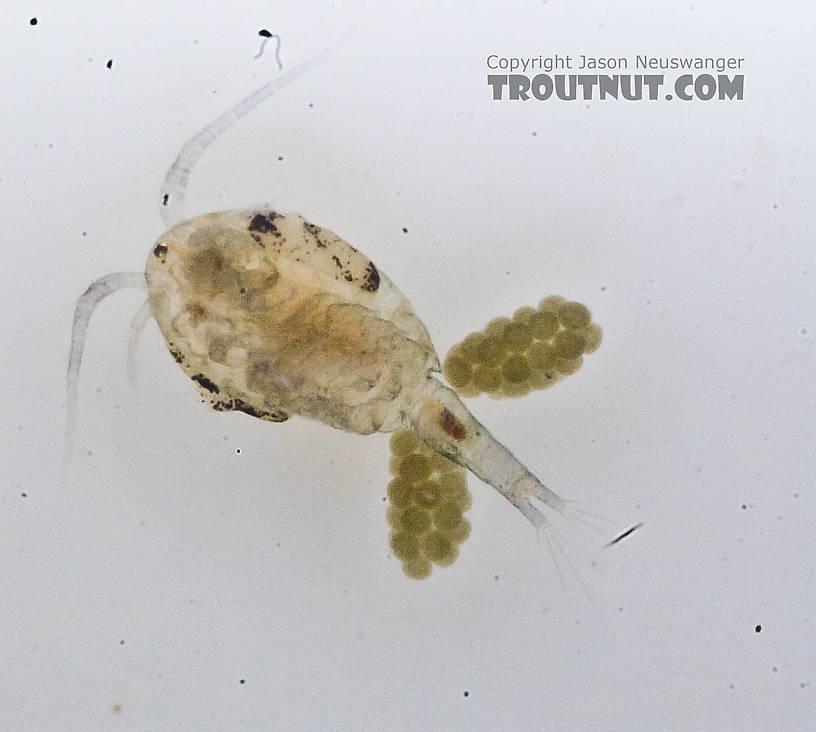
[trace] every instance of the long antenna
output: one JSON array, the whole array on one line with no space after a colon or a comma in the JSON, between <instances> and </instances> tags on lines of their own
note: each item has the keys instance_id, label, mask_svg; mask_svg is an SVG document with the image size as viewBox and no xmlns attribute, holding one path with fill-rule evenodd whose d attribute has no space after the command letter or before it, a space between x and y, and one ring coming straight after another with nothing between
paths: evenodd
<instances>
[{"instance_id":1,"label":"long antenna","mask_svg":"<svg viewBox=\"0 0 816 732\"><path fill-rule=\"evenodd\" d=\"M86 332L95 307L110 294L126 287L146 288L145 274L141 272L119 272L106 275L94 281L78 299L74 315L67 375L66 427L64 461L66 466L72 454L77 412L78 384Z\"/></svg>"},{"instance_id":2,"label":"long antenna","mask_svg":"<svg viewBox=\"0 0 816 732\"><path fill-rule=\"evenodd\" d=\"M309 60L284 73L275 79L268 82L205 127L184 144L167 173L161 192L160 203L160 214L165 225L169 228L185 218L184 209L186 189L194 166L207 148L236 122L278 91L322 64L336 48L347 40L354 30L350 28L333 45L323 50Z\"/></svg>"}]
</instances>

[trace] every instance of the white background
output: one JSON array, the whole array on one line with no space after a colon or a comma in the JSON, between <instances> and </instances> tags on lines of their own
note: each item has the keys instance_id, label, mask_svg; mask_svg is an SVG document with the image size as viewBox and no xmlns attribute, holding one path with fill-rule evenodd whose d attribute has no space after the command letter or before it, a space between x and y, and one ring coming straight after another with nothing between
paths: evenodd
<instances>
[{"instance_id":1,"label":"white background","mask_svg":"<svg viewBox=\"0 0 816 732\"><path fill-rule=\"evenodd\" d=\"M358 2L110 3L5 2L0 13L0 200L3 476L0 495L0 729L185 729L568 730L813 729L816 712L816 350L812 43L815 13L809 3L491 2L364 5ZM63 477L64 373L74 301L91 280L110 271L138 271L162 228L156 205L163 174L184 140L275 73L273 41L256 61L261 27L281 34L284 68L306 60L354 24L357 33L327 63L256 110L208 150L192 180L189 214L268 202L333 229L369 255L411 299L442 355L462 335L547 294L562 294L588 304L606 339L578 374L551 390L514 401L470 400L474 413L552 488L592 510L645 528L613 549L574 557L595 604L561 585L545 546L521 516L492 489L471 477L473 531L456 564L424 582L407 581L386 545L387 436L356 437L295 417L282 426L204 410L150 323L136 361L140 388L131 396L124 366L130 317L144 297L130 290L99 307L86 343L73 481ZM493 102L483 61L490 55L744 56L744 102Z\"/></svg>"}]
</instances>

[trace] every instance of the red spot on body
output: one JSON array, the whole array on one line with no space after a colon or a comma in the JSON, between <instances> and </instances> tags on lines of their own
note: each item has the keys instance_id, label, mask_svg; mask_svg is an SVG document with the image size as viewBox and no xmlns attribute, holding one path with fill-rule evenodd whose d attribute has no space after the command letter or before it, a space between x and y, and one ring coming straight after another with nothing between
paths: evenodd
<instances>
[{"instance_id":1,"label":"red spot on body","mask_svg":"<svg viewBox=\"0 0 816 732\"><path fill-rule=\"evenodd\" d=\"M467 431L465 427L447 407L443 407L440 416L440 425L445 433L449 435L458 441L464 440L467 436Z\"/></svg>"}]
</instances>

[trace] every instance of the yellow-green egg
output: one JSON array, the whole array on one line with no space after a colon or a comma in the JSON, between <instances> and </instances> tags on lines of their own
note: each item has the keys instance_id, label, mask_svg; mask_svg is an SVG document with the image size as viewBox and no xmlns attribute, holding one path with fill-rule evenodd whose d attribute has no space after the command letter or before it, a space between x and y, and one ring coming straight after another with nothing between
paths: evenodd
<instances>
[{"instance_id":1,"label":"yellow-green egg","mask_svg":"<svg viewBox=\"0 0 816 732\"><path fill-rule=\"evenodd\" d=\"M538 340L544 340L548 339L557 332L559 327L557 314L553 311L545 310L546 311L536 312L530 319L529 324L532 329L534 337Z\"/></svg>"},{"instance_id":2,"label":"yellow-green egg","mask_svg":"<svg viewBox=\"0 0 816 732\"><path fill-rule=\"evenodd\" d=\"M401 531L396 531L391 533L389 539L390 545L395 556L402 560L409 560L418 557L420 553L419 542L415 535Z\"/></svg>"},{"instance_id":3,"label":"yellow-green egg","mask_svg":"<svg viewBox=\"0 0 816 732\"><path fill-rule=\"evenodd\" d=\"M403 456L397 455L392 455L389 460L389 470L392 475L399 476L399 471L400 465L403 459Z\"/></svg>"},{"instance_id":4,"label":"yellow-green egg","mask_svg":"<svg viewBox=\"0 0 816 732\"><path fill-rule=\"evenodd\" d=\"M432 515L434 524L440 529L444 531L449 531L453 529L463 520L461 508L454 503L445 501L441 503L433 510Z\"/></svg>"},{"instance_id":5,"label":"yellow-green egg","mask_svg":"<svg viewBox=\"0 0 816 732\"><path fill-rule=\"evenodd\" d=\"M584 353L592 353L600 347L602 340L602 329L596 324L591 324L586 328L579 332L585 339Z\"/></svg>"},{"instance_id":6,"label":"yellow-green egg","mask_svg":"<svg viewBox=\"0 0 816 732\"><path fill-rule=\"evenodd\" d=\"M580 355L571 359L559 359L556 363L555 368L560 374L567 375L573 374L579 370L582 364L582 358Z\"/></svg>"},{"instance_id":7,"label":"yellow-green egg","mask_svg":"<svg viewBox=\"0 0 816 732\"><path fill-rule=\"evenodd\" d=\"M421 454L413 453L403 458L399 464L399 475L413 483L418 482L428 477L431 471L430 463L427 457Z\"/></svg>"},{"instance_id":8,"label":"yellow-green egg","mask_svg":"<svg viewBox=\"0 0 816 732\"><path fill-rule=\"evenodd\" d=\"M515 311L512 320L518 323L530 324L531 320L537 313L537 309L527 306L523 306Z\"/></svg>"},{"instance_id":9,"label":"yellow-green egg","mask_svg":"<svg viewBox=\"0 0 816 732\"><path fill-rule=\"evenodd\" d=\"M461 484L457 485L451 483L447 483L440 478L440 484L443 501L451 503L455 505L463 512L469 510L472 502L472 497L465 480L463 475Z\"/></svg>"},{"instance_id":10,"label":"yellow-green egg","mask_svg":"<svg viewBox=\"0 0 816 732\"><path fill-rule=\"evenodd\" d=\"M583 353L585 342L584 338L579 334L569 331L561 331L554 336L553 340L553 344L559 357L563 359L571 359L575 358Z\"/></svg>"},{"instance_id":11,"label":"yellow-green egg","mask_svg":"<svg viewBox=\"0 0 816 732\"><path fill-rule=\"evenodd\" d=\"M433 452L429 457L429 461L432 473L436 472L439 474L453 470L462 468L455 463L444 456L438 453Z\"/></svg>"},{"instance_id":12,"label":"yellow-green egg","mask_svg":"<svg viewBox=\"0 0 816 732\"><path fill-rule=\"evenodd\" d=\"M471 378L472 372L472 366L464 357L450 356L443 362L443 373L446 379L454 389L460 388L468 384Z\"/></svg>"},{"instance_id":13,"label":"yellow-green egg","mask_svg":"<svg viewBox=\"0 0 816 732\"><path fill-rule=\"evenodd\" d=\"M482 392L491 393L497 391L501 385L502 377L498 368L493 368L479 365L474 372L473 381L474 386Z\"/></svg>"},{"instance_id":14,"label":"yellow-green egg","mask_svg":"<svg viewBox=\"0 0 816 732\"><path fill-rule=\"evenodd\" d=\"M460 544L467 540L470 534L471 528L471 524L467 519L461 518L459 522L450 529L446 530L446 534L452 542Z\"/></svg>"},{"instance_id":15,"label":"yellow-green egg","mask_svg":"<svg viewBox=\"0 0 816 732\"><path fill-rule=\"evenodd\" d=\"M386 515L387 521L390 526L394 528L399 528L401 525L402 509L392 505L387 508Z\"/></svg>"},{"instance_id":16,"label":"yellow-green egg","mask_svg":"<svg viewBox=\"0 0 816 732\"><path fill-rule=\"evenodd\" d=\"M390 449L393 454L399 456L405 456L413 452L420 443L414 432L410 430L398 430L393 433L389 442Z\"/></svg>"},{"instance_id":17,"label":"yellow-green egg","mask_svg":"<svg viewBox=\"0 0 816 732\"><path fill-rule=\"evenodd\" d=\"M433 530L423 539L422 546L424 555L433 562L445 566L454 562L458 554L458 549L443 533Z\"/></svg>"},{"instance_id":18,"label":"yellow-green egg","mask_svg":"<svg viewBox=\"0 0 816 732\"><path fill-rule=\"evenodd\" d=\"M530 373L530 365L528 361L524 356L518 355L511 355L503 363L501 369L501 374L505 383L517 384L525 381L528 377Z\"/></svg>"},{"instance_id":19,"label":"yellow-green egg","mask_svg":"<svg viewBox=\"0 0 816 732\"><path fill-rule=\"evenodd\" d=\"M503 336L503 341L507 349L513 351L518 351L523 350L533 340L533 331L532 327L526 324L517 322L512 322L506 326Z\"/></svg>"},{"instance_id":20,"label":"yellow-green egg","mask_svg":"<svg viewBox=\"0 0 816 732\"><path fill-rule=\"evenodd\" d=\"M406 532L419 535L424 533L431 527L431 515L429 511L418 506L412 505L404 509L400 518L400 527Z\"/></svg>"},{"instance_id":21,"label":"yellow-green egg","mask_svg":"<svg viewBox=\"0 0 816 732\"><path fill-rule=\"evenodd\" d=\"M546 389L551 387L559 380L560 376L554 366L543 369L534 369L531 373L527 383L528 383L531 389L538 390Z\"/></svg>"},{"instance_id":22,"label":"yellow-green egg","mask_svg":"<svg viewBox=\"0 0 816 732\"><path fill-rule=\"evenodd\" d=\"M505 345L501 338L490 335L486 335L479 344L476 349L476 357L475 361L486 366L494 366L499 364L505 355Z\"/></svg>"},{"instance_id":23,"label":"yellow-green egg","mask_svg":"<svg viewBox=\"0 0 816 732\"><path fill-rule=\"evenodd\" d=\"M420 556L407 560L402 563L403 572L409 577L413 579L424 579L430 576L432 572L432 565L430 561L424 557Z\"/></svg>"},{"instance_id":24,"label":"yellow-green egg","mask_svg":"<svg viewBox=\"0 0 816 732\"><path fill-rule=\"evenodd\" d=\"M501 316L492 320L487 325L484 330L485 335L491 337L501 339L506 327L511 321L509 318Z\"/></svg>"},{"instance_id":25,"label":"yellow-green egg","mask_svg":"<svg viewBox=\"0 0 816 732\"><path fill-rule=\"evenodd\" d=\"M471 333L461 342L460 347L463 357L470 362L474 362L478 360L477 352L479 346L484 339L485 336L481 333Z\"/></svg>"},{"instance_id":26,"label":"yellow-green egg","mask_svg":"<svg viewBox=\"0 0 816 732\"><path fill-rule=\"evenodd\" d=\"M565 298L558 296L549 296L544 298L539 302L538 307L539 311L550 311L556 313L559 307L565 302Z\"/></svg>"},{"instance_id":27,"label":"yellow-green egg","mask_svg":"<svg viewBox=\"0 0 816 732\"><path fill-rule=\"evenodd\" d=\"M545 342L540 342L532 345L527 352L527 357L531 366L535 369L539 370L543 370L552 368L559 357L558 353L552 344Z\"/></svg>"},{"instance_id":28,"label":"yellow-green egg","mask_svg":"<svg viewBox=\"0 0 816 732\"><path fill-rule=\"evenodd\" d=\"M417 505L426 509L435 507L440 501L441 493L441 489L437 481L429 480L419 484L414 487L412 498Z\"/></svg>"},{"instance_id":29,"label":"yellow-green egg","mask_svg":"<svg viewBox=\"0 0 816 732\"><path fill-rule=\"evenodd\" d=\"M403 478L397 477L388 484L387 494L390 501L394 506L403 507L407 505L410 501L414 491L412 485Z\"/></svg>"},{"instance_id":30,"label":"yellow-green egg","mask_svg":"<svg viewBox=\"0 0 816 732\"><path fill-rule=\"evenodd\" d=\"M569 329L574 330L585 328L591 322L591 315L589 310L582 303L571 301L563 303L559 308L557 312L559 320L563 326Z\"/></svg>"},{"instance_id":31,"label":"yellow-green egg","mask_svg":"<svg viewBox=\"0 0 816 732\"><path fill-rule=\"evenodd\" d=\"M531 387L527 380L517 383L506 381L502 383L502 394L507 397L511 397L515 398L524 396L530 392Z\"/></svg>"}]
</instances>

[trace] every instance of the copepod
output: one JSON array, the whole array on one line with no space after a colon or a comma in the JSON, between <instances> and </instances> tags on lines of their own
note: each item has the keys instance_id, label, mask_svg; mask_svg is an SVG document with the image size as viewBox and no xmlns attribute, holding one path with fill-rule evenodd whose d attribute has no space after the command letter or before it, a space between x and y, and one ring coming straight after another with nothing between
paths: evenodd
<instances>
[{"instance_id":1,"label":"copepod","mask_svg":"<svg viewBox=\"0 0 816 732\"><path fill-rule=\"evenodd\" d=\"M195 163L210 143L265 99L314 67L325 53L270 82L198 133L185 144L168 172L160 196L160 214L168 228L150 248L145 273L115 273L96 280L79 299L75 312L68 369L67 431L66 450L69 454L76 414L78 379L85 333L95 304L121 287L147 287L150 314L154 315L172 356L214 410L240 412L275 423L296 415L318 420L331 427L361 434L411 429L433 450L467 469L501 493L540 531L551 525L534 501L563 514L569 504L546 486L473 416L455 392L436 379L441 364L427 331L408 299L375 263L336 234L296 214L258 207L183 217L185 189Z\"/></svg>"}]
</instances>

